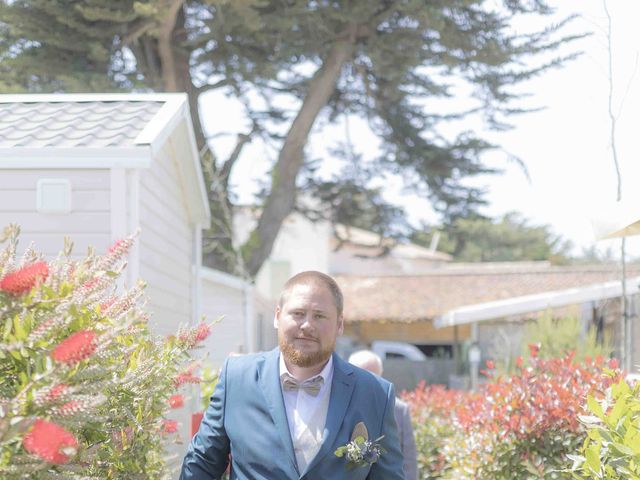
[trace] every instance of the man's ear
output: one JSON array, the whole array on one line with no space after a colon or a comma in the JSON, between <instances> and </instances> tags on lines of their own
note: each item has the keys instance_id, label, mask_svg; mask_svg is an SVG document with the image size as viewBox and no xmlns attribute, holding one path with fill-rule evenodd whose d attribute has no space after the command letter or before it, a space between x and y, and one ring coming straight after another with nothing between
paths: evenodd
<instances>
[{"instance_id":1,"label":"man's ear","mask_svg":"<svg viewBox=\"0 0 640 480\"><path fill-rule=\"evenodd\" d=\"M279 323L280 310L280 306L278 304L275 309L274 316L273 325L275 329L278 329Z\"/></svg>"}]
</instances>

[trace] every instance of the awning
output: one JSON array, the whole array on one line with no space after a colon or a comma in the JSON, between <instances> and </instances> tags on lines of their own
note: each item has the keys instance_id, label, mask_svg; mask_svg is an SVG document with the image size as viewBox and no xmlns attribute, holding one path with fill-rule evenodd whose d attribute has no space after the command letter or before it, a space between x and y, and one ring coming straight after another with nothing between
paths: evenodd
<instances>
[{"instance_id":1,"label":"awning","mask_svg":"<svg viewBox=\"0 0 640 480\"><path fill-rule=\"evenodd\" d=\"M609 204L598 208L592 219L592 224L595 236L598 240L629 236L640 234L640 202L631 201Z\"/></svg>"},{"instance_id":2,"label":"awning","mask_svg":"<svg viewBox=\"0 0 640 480\"><path fill-rule=\"evenodd\" d=\"M613 281L584 287L553 291L536 294L514 297L507 299L464 306L450 311L445 314L435 318L433 324L435 328L440 328L497 319L517 315L546 310L547 309L618 297L622 295L622 281ZM639 293L640 287L640 277L635 277L627 280L626 285L627 294Z\"/></svg>"}]
</instances>

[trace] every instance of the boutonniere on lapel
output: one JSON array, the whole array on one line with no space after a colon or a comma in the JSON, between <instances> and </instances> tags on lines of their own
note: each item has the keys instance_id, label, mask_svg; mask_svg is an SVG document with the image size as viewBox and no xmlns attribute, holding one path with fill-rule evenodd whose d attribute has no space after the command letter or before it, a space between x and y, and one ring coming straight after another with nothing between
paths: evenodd
<instances>
[{"instance_id":1,"label":"boutonniere on lapel","mask_svg":"<svg viewBox=\"0 0 640 480\"><path fill-rule=\"evenodd\" d=\"M376 462L385 451L378 442L384 437L384 435L373 441L369 441L367 428L363 422L359 422L355 427L352 433L350 442L336 449L334 453L336 457L340 457L346 456L348 469L371 465Z\"/></svg>"}]
</instances>

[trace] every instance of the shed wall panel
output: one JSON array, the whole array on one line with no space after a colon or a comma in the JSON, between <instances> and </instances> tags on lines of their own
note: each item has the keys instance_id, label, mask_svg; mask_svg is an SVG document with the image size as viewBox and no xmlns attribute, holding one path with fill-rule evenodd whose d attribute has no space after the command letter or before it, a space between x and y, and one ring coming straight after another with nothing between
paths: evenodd
<instances>
[{"instance_id":1,"label":"shed wall panel","mask_svg":"<svg viewBox=\"0 0 640 480\"><path fill-rule=\"evenodd\" d=\"M247 351L246 344L246 327L244 303L242 290L223 285L204 278L202 282L202 313L206 318L207 323L218 319L223 316L222 320L213 326L211 335L206 341L205 346L208 357L208 361L216 367L221 366L227 356L233 352L239 353Z\"/></svg>"},{"instance_id":2,"label":"shed wall panel","mask_svg":"<svg viewBox=\"0 0 640 480\"><path fill-rule=\"evenodd\" d=\"M193 231L188 218L184 195L178 183L177 168L169 140L153 161L151 168L140 171L139 204L140 240L140 275L148 284L147 294L149 299L148 309L152 314L151 326L155 332L162 334L174 333L180 324L189 324L192 318L192 299Z\"/></svg>"},{"instance_id":3,"label":"shed wall panel","mask_svg":"<svg viewBox=\"0 0 640 480\"><path fill-rule=\"evenodd\" d=\"M69 236L74 245L74 256L83 256L90 245L99 253L104 252L110 243L110 174L108 169L3 169L0 178L0 229L9 223L18 223L21 228L21 233L18 253L22 252L27 246L33 242L35 250L50 258L58 254L63 247L65 236ZM52 214L38 213L36 209L37 187L38 180L55 178L68 179L71 185L71 212L61 214Z\"/></svg>"}]
</instances>

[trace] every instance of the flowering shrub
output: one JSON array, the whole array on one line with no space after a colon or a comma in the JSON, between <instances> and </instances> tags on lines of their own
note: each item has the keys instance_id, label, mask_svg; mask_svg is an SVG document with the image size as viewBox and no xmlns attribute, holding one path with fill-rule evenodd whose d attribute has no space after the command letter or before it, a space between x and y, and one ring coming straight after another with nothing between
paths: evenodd
<instances>
[{"instance_id":1,"label":"flowering shrub","mask_svg":"<svg viewBox=\"0 0 640 480\"><path fill-rule=\"evenodd\" d=\"M448 455L446 452L463 440L459 436L463 431L457 427L455 420L455 410L472 396L472 393L456 390L449 390L441 385L427 385L423 381L414 391L406 393L402 397L411 404L415 438L418 455L418 468L421 473L421 477L432 478L442 478L453 467L455 451Z\"/></svg>"},{"instance_id":2,"label":"flowering shrub","mask_svg":"<svg viewBox=\"0 0 640 480\"><path fill-rule=\"evenodd\" d=\"M171 409L183 407L184 398L176 389L188 383L199 383L194 363L184 369L183 364L191 361L189 352L210 333L210 326L202 324L190 329L183 328L167 340L156 338L147 331L147 315L141 307L144 284L139 284L127 292L119 292L115 283L124 266L124 259L133 242L132 238L119 241L104 255L90 254L80 261L70 259L70 246L54 261L46 262L30 248L18 261L15 254L18 234L18 227L8 227L8 246L0 252L0 478L62 478L66 479L161 478L167 475L163 443L176 437L178 423L170 417Z\"/></svg>"},{"instance_id":3,"label":"flowering shrub","mask_svg":"<svg viewBox=\"0 0 640 480\"><path fill-rule=\"evenodd\" d=\"M537 356L539 346L531 345L531 356L526 366L522 359L517 359L517 373L511 376L494 378L477 392L451 392L438 387L421 387L405 397L412 404L418 447L420 451L420 468L424 478L508 480L517 479L544 479L563 478L561 471L567 468L568 456L585 440L585 429L578 420L587 395L602 396L612 381L612 377L604 374L605 365L602 358L588 359L582 364L574 363L572 353L556 359L542 359Z\"/></svg>"},{"instance_id":4,"label":"flowering shrub","mask_svg":"<svg viewBox=\"0 0 640 480\"><path fill-rule=\"evenodd\" d=\"M587 402L589 414L579 417L586 429L588 434L577 455L570 456L574 463L572 467L574 478L611 480L640 478L640 431L638 427L640 419L640 383L633 384L621 378L617 383L612 385L601 400L589 395Z\"/></svg>"}]
</instances>

